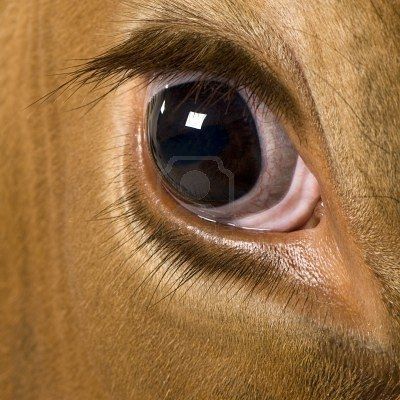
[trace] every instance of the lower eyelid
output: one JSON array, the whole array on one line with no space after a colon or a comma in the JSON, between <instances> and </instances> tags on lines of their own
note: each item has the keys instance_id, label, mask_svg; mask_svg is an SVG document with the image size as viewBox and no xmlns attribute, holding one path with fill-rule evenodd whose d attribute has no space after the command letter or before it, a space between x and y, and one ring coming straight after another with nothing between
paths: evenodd
<instances>
[{"instance_id":1,"label":"lower eyelid","mask_svg":"<svg viewBox=\"0 0 400 400\"><path fill-rule=\"evenodd\" d=\"M247 221L243 221L244 224L252 226L253 224L257 229L261 229L267 225L269 230L285 231L292 229L293 223L293 217L298 222L294 223L296 227L301 227L310 219L314 209L320 197L320 192L318 183L316 179L304 164L303 160L299 156L292 183L285 197L276 205L270 209L263 212L258 213L253 216L247 217ZM307 201L299 202L299 192L304 194L307 198ZM280 217L287 214L287 218ZM289 202L291 207L287 207ZM296 193L294 196L292 193Z\"/></svg>"}]
</instances>

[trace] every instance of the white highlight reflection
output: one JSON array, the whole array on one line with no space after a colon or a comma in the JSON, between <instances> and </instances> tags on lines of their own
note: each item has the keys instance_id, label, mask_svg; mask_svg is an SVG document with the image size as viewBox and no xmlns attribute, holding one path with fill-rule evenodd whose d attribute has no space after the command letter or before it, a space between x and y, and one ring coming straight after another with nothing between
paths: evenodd
<instances>
[{"instance_id":1,"label":"white highlight reflection","mask_svg":"<svg viewBox=\"0 0 400 400\"><path fill-rule=\"evenodd\" d=\"M204 121L207 116L207 114L198 113L194 112L190 111L192 112L189 112L185 126L188 127L196 129L201 129Z\"/></svg>"}]
</instances>

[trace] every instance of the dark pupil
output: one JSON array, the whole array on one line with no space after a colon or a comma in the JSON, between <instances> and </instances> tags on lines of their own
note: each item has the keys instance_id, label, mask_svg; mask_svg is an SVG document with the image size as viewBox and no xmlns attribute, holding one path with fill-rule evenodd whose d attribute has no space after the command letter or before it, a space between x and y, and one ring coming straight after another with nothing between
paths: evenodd
<instances>
[{"instance_id":1,"label":"dark pupil","mask_svg":"<svg viewBox=\"0 0 400 400\"><path fill-rule=\"evenodd\" d=\"M183 201L206 206L221 206L240 198L251 190L258 179L261 168L261 150L256 126L251 113L246 103L240 95L221 82L208 81L206 82L190 82L167 88L155 96L151 101L148 112L149 142L156 164L167 182L168 188Z\"/></svg>"}]
</instances>

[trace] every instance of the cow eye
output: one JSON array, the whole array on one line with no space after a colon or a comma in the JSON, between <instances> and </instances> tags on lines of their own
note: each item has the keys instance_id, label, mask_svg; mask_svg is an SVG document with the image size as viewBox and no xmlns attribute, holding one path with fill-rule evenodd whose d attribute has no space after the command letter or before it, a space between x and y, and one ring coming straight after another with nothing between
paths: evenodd
<instances>
[{"instance_id":1,"label":"cow eye","mask_svg":"<svg viewBox=\"0 0 400 400\"><path fill-rule=\"evenodd\" d=\"M277 117L266 105L257 103L245 90L235 89L227 82L210 79L156 85L149 97L147 108L148 147L164 187L179 204L200 217L216 222L249 229L280 231L290 231L303 226L310 218L320 195L317 181L299 155Z\"/></svg>"}]
</instances>

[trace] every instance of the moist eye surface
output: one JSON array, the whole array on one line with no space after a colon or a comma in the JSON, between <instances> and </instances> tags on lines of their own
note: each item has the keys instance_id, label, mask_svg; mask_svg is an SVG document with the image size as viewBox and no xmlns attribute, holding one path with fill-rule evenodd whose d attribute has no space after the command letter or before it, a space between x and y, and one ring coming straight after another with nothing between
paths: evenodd
<instances>
[{"instance_id":1,"label":"moist eye surface","mask_svg":"<svg viewBox=\"0 0 400 400\"><path fill-rule=\"evenodd\" d=\"M163 89L152 98L148 110L149 143L155 162L165 181L167 188L182 201L207 207L216 207L225 205L242 197L250 192L258 180L262 169L262 154L257 127L250 109L240 94L232 90L224 83L216 81L206 81L200 85L196 82L190 82Z\"/></svg>"},{"instance_id":2,"label":"moist eye surface","mask_svg":"<svg viewBox=\"0 0 400 400\"><path fill-rule=\"evenodd\" d=\"M236 90L227 83L216 80L191 80L169 86L169 84L157 85L147 105L148 146L163 186L179 204L198 216L212 221L247 229L289 231L304 225L311 216L320 196L318 183L297 152L276 115L262 102L256 103L244 89Z\"/></svg>"}]
</instances>

